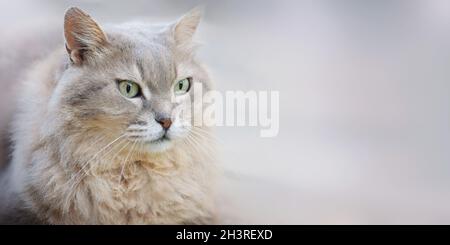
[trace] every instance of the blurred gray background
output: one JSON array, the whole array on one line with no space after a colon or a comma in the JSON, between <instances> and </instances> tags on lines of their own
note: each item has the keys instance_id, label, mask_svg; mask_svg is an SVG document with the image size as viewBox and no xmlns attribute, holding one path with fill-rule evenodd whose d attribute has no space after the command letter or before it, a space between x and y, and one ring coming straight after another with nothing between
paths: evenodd
<instances>
[{"instance_id":1,"label":"blurred gray background","mask_svg":"<svg viewBox=\"0 0 450 245\"><path fill-rule=\"evenodd\" d=\"M57 45L63 45L62 24L64 11L70 6L78 6L91 14L99 23L118 23L137 19L158 22L171 21L197 5L203 4L207 10L197 37L204 43L198 55L207 63L220 90L280 90L280 134L274 138L260 138L258 127L218 127L217 132L221 151L220 158L226 175L221 185L221 211L224 223L263 224L450 224L450 1L443 0L351 1L255 1L146 1L142 0L128 1L60 1L2 0L0 20L0 129L5 132L5 126L14 107L14 99L21 94L12 92L24 69Z\"/></svg>"}]
</instances>

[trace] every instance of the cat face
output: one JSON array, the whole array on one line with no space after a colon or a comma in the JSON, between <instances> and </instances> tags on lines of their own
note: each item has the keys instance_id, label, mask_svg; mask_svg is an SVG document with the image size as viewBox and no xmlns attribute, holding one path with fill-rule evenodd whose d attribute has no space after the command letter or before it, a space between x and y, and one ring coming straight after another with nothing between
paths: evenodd
<instances>
[{"instance_id":1,"label":"cat face","mask_svg":"<svg viewBox=\"0 0 450 245\"><path fill-rule=\"evenodd\" d=\"M65 21L66 46L70 62L65 69L57 86L54 96L58 97L58 102L64 109L64 117L75 130L87 131L116 138L120 137L126 139L129 147L138 147L142 150L157 152L166 150L173 146L175 142L184 140L192 131L192 119L196 116L193 110L194 96L193 83L203 83L208 87L208 77L205 71L194 58L192 38L200 19L200 13L196 11L186 15L173 24L165 26L150 26L139 24L129 24L107 28L104 32L89 16L77 8L67 10Z\"/></svg>"}]
</instances>

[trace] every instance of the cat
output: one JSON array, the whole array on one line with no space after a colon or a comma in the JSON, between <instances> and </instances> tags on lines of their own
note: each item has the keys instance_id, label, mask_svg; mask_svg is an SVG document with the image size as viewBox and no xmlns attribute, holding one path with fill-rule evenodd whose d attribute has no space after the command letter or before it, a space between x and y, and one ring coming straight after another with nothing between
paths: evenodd
<instances>
[{"instance_id":1,"label":"cat","mask_svg":"<svg viewBox=\"0 0 450 245\"><path fill-rule=\"evenodd\" d=\"M192 88L194 83L202 84L203 92L212 90L213 84L206 69L196 58L195 53L197 46L193 38L201 19L201 10L196 8L172 23L161 25L150 25L143 23L129 23L102 28L92 17L75 6L66 11L64 19L65 45L34 66L20 88L19 102L12 125L13 154L11 162L1 175L0 223L59 224L211 224L216 222L214 194L217 171L211 129L190 123L199 114L191 109L195 102L192 98L196 93Z\"/></svg>"}]
</instances>

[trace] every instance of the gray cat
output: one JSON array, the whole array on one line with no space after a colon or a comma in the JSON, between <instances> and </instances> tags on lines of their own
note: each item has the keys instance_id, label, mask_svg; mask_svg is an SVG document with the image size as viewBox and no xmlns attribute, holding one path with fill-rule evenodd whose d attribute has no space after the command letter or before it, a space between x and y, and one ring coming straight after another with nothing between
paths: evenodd
<instances>
[{"instance_id":1,"label":"gray cat","mask_svg":"<svg viewBox=\"0 0 450 245\"><path fill-rule=\"evenodd\" d=\"M191 109L195 101L190 99L194 94L193 83L202 83L204 92L211 89L212 84L205 69L195 58L195 44L192 39L200 20L200 10L194 10L169 25L147 25L143 23L124 24L103 29L88 15L79 9L71 7L65 14L64 31L66 45L35 66L30 72L21 87L20 100L13 124L12 138L14 149L11 162L2 174L0 217L2 223L71 224L206 224L214 222L214 184L215 168L211 146L210 129L189 124L198 115Z\"/></svg>"}]
</instances>

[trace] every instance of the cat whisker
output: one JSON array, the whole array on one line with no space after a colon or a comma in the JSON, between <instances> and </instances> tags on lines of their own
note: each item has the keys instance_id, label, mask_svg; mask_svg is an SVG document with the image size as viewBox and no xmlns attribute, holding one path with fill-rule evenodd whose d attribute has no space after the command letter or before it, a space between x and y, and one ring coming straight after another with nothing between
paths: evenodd
<instances>
[{"instance_id":1,"label":"cat whisker","mask_svg":"<svg viewBox=\"0 0 450 245\"><path fill-rule=\"evenodd\" d=\"M135 124L136 125L144 126L148 124L147 122L142 120L137 120L139 121L136 121L132 124L131 125Z\"/></svg>"},{"instance_id":2,"label":"cat whisker","mask_svg":"<svg viewBox=\"0 0 450 245\"><path fill-rule=\"evenodd\" d=\"M76 173L76 177L75 177L70 189L71 191L67 196L66 201L64 205L64 210L68 210L70 200L73 198L77 189L76 188L81 182L85 175L86 177L88 172L92 169L93 166L89 166L91 167L86 171L82 172L81 170ZM118 145L113 146L110 150L102 155L102 157L108 154L114 149L118 146L123 143L123 139L116 144ZM128 143L124 145L119 151L119 152L124 149L129 142L125 142ZM87 162L83 165L85 166L92 162Z\"/></svg>"},{"instance_id":3,"label":"cat whisker","mask_svg":"<svg viewBox=\"0 0 450 245\"><path fill-rule=\"evenodd\" d=\"M194 149L195 150L200 153L206 154L209 157L213 159L215 158L214 154L213 154L215 151L214 147L211 146L211 144L203 144L191 134L188 134L188 136L186 138L189 143L194 146L195 146Z\"/></svg>"},{"instance_id":4,"label":"cat whisker","mask_svg":"<svg viewBox=\"0 0 450 245\"><path fill-rule=\"evenodd\" d=\"M193 149L196 155L202 155L202 158L207 159L215 159L215 157L211 151L203 149L204 148L194 147ZM187 147L193 147L191 146L196 144L197 143L193 143L191 139L186 139L188 140L181 143Z\"/></svg>"},{"instance_id":5,"label":"cat whisker","mask_svg":"<svg viewBox=\"0 0 450 245\"><path fill-rule=\"evenodd\" d=\"M142 132L146 132L149 130L145 129L128 129L127 132L129 133Z\"/></svg>"},{"instance_id":6,"label":"cat whisker","mask_svg":"<svg viewBox=\"0 0 450 245\"><path fill-rule=\"evenodd\" d=\"M83 164L81 168L77 173L82 172L83 172L90 162L95 159L98 155L99 154L105 150L116 142L120 139L126 135L121 135L109 143L104 147L96 153L85 163ZM68 181L69 183L75 175Z\"/></svg>"},{"instance_id":7,"label":"cat whisker","mask_svg":"<svg viewBox=\"0 0 450 245\"><path fill-rule=\"evenodd\" d=\"M118 137L109 143L104 147L101 149L96 153L87 161L81 167L81 169L76 172L67 182L67 184L71 184L72 183L70 190L73 190L68 194L66 202L64 206L65 208L64 210L68 211L68 207L69 203L68 203L74 194L75 190L75 187L80 183L82 178L79 177L81 177L83 173L85 173L86 168L89 164L91 162L101 153L126 135L123 134Z\"/></svg>"},{"instance_id":8,"label":"cat whisker","mask_svg":"<svg viewBox=\"0 0 450 245\"><path fill-rule=\"evenodd\" d=\"M208 142L216 144L219 140L210 132L200 128L193 128L190 132L195 136L199 137L200 138L207 140Z\"/></svg>"},{"instance_id":9,"label":"cat whisker","mask_svg":"<svg viewBox=\"0 0 450 245\"><path fill-rule=\"evenodd\" d=\"M144 136L142 135L126 135L130 138L133 139L137 139L144 138Z\"/></svg>"},{"instance_id":10,"label":"cat whisker","mask_svg":"<svg viewBox=\"0 0 450 245\"><path fill-rule=\"evenodd\" d=\"M85 177L83 176L87 176L87 174L92 168L92 166L85 171L83 171L83 168L86 168L91 162L92 164L92 159L84 164L82 169L81 169L72 177L73 181L70 189L71 190L75 191L78 184L82 182L80 181ZM110 153L108 152L110 152L123 142L124 141L120 141L117 145L113 146L110 150L102 155L103 156ZM70 194L71 195L68 195L70 201L70 196L72 196L72 194ZM70 182L67 183L70 184Z\"/></svg>"},{"instance_id":11,"label":"cat whisker","mask_svg":"<svg viewBox=\"0 0 450 245\"><path fill-rule=\"evenodd\" d=\"M125 159L122 165L122 167L119 178L119 184L120 186L121 182L124 177L124 173L125 167L127 163L128 159L134 150L135 147L137 143L137 141L135 141L131 147L128 154Z\"/></svg>"},{"instance_id":12,"label":"cat whisker","mask_svg":"<svg viewBox=\"0 0 450 245\"><path fill-rule=\"evenodd\" d=\"M197 137L201 139L204 139L210 142L216 142L216 138L215 138L212 136L203 132L199 132L199 131L192 130L191 133L191 135Z\"/></svg>"},{"instance_id":13,"label":"cat whisker","mask_svg":"<svg viewBox=\"0 0 450 245\"><path fill-rule=\"evenodd\" d=\"M119 156L122 151L123 150L131 144L133 143L129 141L126 141L125 145L122 146L113 156L108 158L108 159L113 160L117 159L115 158Z\"/></svg>"},{"instance_id":14,"label":"cat whisker","mask_svg":"<svg viewBox=\"0 0 450 245\"><path fill-rule=\"evenodd\" d=\"M201 127L193 127L192 130L195 131L204 133L211 137L216 138L216 137L211 131Z\"/></svg>"}]
</instances>

